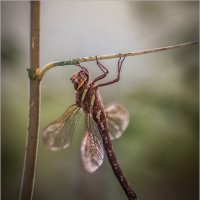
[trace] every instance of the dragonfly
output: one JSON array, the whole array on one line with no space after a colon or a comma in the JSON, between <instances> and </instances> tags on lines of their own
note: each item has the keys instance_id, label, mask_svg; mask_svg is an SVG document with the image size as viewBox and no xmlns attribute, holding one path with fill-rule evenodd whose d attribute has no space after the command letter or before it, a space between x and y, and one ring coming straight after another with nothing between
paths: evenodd
<instances>
[{"instance_id":1,"label":"dragonfly","mask_svg":"<svg viewBox=\"0 0 200 200\"><path fill-rule=\"evenodd\" d=\"M114 173L129 199L133 200L137 199L136 194L126 179L120 167L114 152L111 141L120 137L126 129L129 123L129 113L122 105L115 103L104 107L100 94L98 90L101 87L113 84L119 81L122 65L126 56L119 58L117 67L118 71L117 77L113 80L103 83L98 83L98 81L104 79L109 72L107 68L100 63L96 56L96 62L102 73L91 82L89 78L89 73L87 69L79 64L76 65L81 69L72 75L70 78L74 86L75 92L75 104L69 106L61 116L46 126L43 131L43 139L45 144L50 150L55 151L69 147L77 125L81 115L81 113L84 113L85 121L85 126L83 139L81 145L81 156L83 165L85 170L90 173L94 172L102 165L104 157L104 148Z\"/></svg>"}]
</instances>

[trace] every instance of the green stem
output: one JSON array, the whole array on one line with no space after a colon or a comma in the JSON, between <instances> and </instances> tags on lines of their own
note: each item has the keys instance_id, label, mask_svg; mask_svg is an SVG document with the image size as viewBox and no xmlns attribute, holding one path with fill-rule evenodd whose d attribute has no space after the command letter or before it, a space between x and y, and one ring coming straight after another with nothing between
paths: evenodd
<instances>
[{"instance_id":1,"label":"green stem","mask_svg":"<svg viewBox=\"0 0 200 200\"><path fill-rule=\"evenodd\" d=\"M105 55L97 56L98 60L117 58L118 58L125 55L128 56L134 56L146 54L159 52L173 49L178 48L186 47L192 45L197 44L200 42L198 41L194 41L196 42L191 42L174 45L170 46L157 48L146 50L131 52L114 54L110 55ZM73 59L71 59L63 61L53 62L46 65L42 68L37 70L35 73L35 78L42 80L43 77L46 72L50 69L57 66L72 65L74 65L83 62L94 61L96 60L96 56L92 56L88 57L85 57Z\"/></svg>"}]
</instances>

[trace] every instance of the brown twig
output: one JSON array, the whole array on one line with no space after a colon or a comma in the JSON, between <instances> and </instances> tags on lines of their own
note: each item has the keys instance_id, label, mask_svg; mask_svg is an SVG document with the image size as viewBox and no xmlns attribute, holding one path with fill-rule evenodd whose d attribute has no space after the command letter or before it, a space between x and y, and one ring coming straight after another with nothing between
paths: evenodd
<instances>
[{"instance_id":1,"label":"brown twig","mask_svg":"<svg viewBox=\"0 0 200 200\"><path fill-rule=\"evenodd\" d=\"M29 111L29 119L28 132L26 146L24 162L23 174L22 177L20 195L20 200L31 200L32 198L34 185L35 171L37 158L38 138L39 113L40 83L40 81L36 79L32 81L30 78L30 84ZM32 1L31 4L31 32L30 39L31 37L30 48L30 57L31 59L30 68L33 72L39 68L39 41L40 19L40 2L38 1Z\"/></svg>"},{"instance_id":2,"label":"brown twig","mask_svg":"<svg viewBox=\"0 0 200 200\"><path fill-rule=\"evenodd\" d=\"M196 41L194 42L190 42L164 47L157 48L145 50L132 52L122 53L115 54L109 55L105 55L97 56L98 60L117 58L118 58L122 56L133 56L146 54L159 52L173 49L178 48L186 47L192 45L200 43L198 42L200 41ZM75 65L82 62L94 61L96 60L96 56L91 56L89 57L85 57L73 59L69 59L64 61L59 61L50 63L46 65L40 69L37 70L34 77L40 80L42 80L43 77L46 72L50 69L57 66L71 65Z\"/></svg>"}]
</instances>

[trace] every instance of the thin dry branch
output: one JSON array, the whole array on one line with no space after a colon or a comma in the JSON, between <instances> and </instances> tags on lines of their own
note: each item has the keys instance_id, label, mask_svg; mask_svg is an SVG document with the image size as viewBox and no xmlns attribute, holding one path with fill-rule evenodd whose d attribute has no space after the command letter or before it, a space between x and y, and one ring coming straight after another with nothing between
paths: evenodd
<instances>
[{"instance_id":1,"label":"thin dry branch","mask_svg":"<svg viewBox=\"0 0 200 200\"><path fill-rule=\"evenodd\" d=\"M21 183L20 195L19 199L22 200L31 200L32 198L34 186L35 172L37 158L38 136L39 114L39 109L40 87L40 82L38 79L32 80L30 78L30 88L29 93L30 91L29 104L29 121L26 146L24 162L23 173ZM36 71L39 66L39 41L40 19L40 2L38 1L32 1L31 4L31 32L30 39L31 37L30 48L30 53L31 53L30 57L31 59L30 68L33 72L35 69Z\"/></svg>"},{"instance_id":2,"label":"thin dry branch","mask_svg":"<svg viewBox=\"0 0 200 200\"><path fill-rule=\"evenodd\" d=\"M146 54L159 52L173 49L178 48L186 47L192 45L197 44L200 42L198 41L194 41L196 42L191 42L174 45L170 46L157 48L146 50L132 52L122 53L107 55L97 56L98 60L117 58L118 58L125 55L128 56L133 56ZM69 59L64 61L59 61L50 63L46 65L42 68L37 70L36 73L37 74L31 74L34 72L29 72L29 76L41 80L46 72L50 69L57 66L74 65L75 65L82 62L94 61L96 60L96 56L93 56L89 57L85 57L73 59Z\"/></svg>"}]
</instances>

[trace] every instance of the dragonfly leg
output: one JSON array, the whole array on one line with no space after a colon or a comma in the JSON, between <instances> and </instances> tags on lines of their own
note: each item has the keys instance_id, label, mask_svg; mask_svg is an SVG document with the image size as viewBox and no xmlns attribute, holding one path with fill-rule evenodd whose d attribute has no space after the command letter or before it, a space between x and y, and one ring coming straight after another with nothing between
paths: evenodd
<instances>
[{"instance_id":1,"label":"dragonfly leg","mask_svg":"<svg viewBox=\"0 0 200 200\"><path fill-rule=\"evenodd\" d=\"M100 63L96 55L96 61L97 65L103 73L103 74L95 78L93 82L91 83L93 84L97 81L98 81L106 77L106 76L109 72L107 68Z\"/></svg>"},{"instance_id":2,"label":"dragonfly leg","mask_svg":"<svg viewBox=\"0 0 200 200\"><path fill-rule=\"evenodd\" d=\"M126 53L125 55L122 59L122 57L119 58L118 63L118 73L117 78L114 79L114 80L104 83L96 85L97 88L100 87L112 84L119 81L120 79L120 74L122 66L123 63L126 56Z\"/></svg>"},{"instance_id":3,"label":"dragonfly leg","mask_svg":"<svg viewBox=\"0 0 200 200\"><path fill-rule=\"evenodd\" d=\"M82 69L83 69L88 72L88 71L85 67L81 66L79 63L75 65L79 67Z\"/></svg>"}]
</instances>

